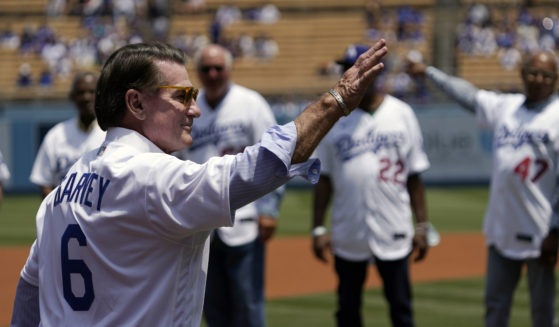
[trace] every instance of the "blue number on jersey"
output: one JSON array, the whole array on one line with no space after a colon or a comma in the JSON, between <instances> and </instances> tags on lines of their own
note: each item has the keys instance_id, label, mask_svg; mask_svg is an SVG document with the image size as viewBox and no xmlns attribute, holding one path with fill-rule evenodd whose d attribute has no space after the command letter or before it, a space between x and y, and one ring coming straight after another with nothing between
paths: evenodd
<instances>
[{"instance_id":1,"label":"blue number on jersey","mask_svg":"<svg viewBox=\"0 0 559 327\"><path fill-rule=\"evenodd\" d=\"M78 242L80 246L87 246L87 242L86 238L78 224L70 224L66 229L61 240L61 254L62 276L64 297L74 311L88 311L94 299L94 293L91 272L83 260L68 259L68 244L71 238L75 238ZM82 276L85 287L85 292L82 297L78 297L73 294L71 284L71 274L78 274Z\"/></svg>"}]
</instances>

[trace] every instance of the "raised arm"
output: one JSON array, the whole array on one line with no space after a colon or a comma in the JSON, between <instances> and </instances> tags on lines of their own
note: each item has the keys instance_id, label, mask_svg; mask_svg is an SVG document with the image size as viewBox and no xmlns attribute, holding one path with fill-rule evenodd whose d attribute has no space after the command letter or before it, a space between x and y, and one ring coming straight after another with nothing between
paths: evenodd
<instances>
[{"instance_id":1,"label":"raised arm","mask_svg":"<svg viewBox=\"0 0 559 327\"><path fill-rule=\"evenodd\" d=\"M425 76L431 80L436 86L466 109L472 112L475 112L475 101L476 93L480 90L469 82L463 79L457 77L451 76L432 66L427 66L420 62L409 61L408 66L407 73L412 76Z\"/></svg>"},{"instance_id":2,"label":"raised arm","mask_svg":"<svg viewBox=\"0 0 559 327\"><path fill-rule=\"evenodd\" d=\"M307 160L323 137L330 129L338 119L344 115L344 110L343 105L347 106L348 113L358 106L367 88L374 78L383 69L384 65L380 61L387 52L386 44L385 40L381 40L359 57L354 66L347 70L339 81L333 88L340 98L340 104L332 94L326 93L316 102L307 107L294 121L297 128L297 141L295 151L291 163L299 163Z\"/></svg>"},{"instance_id":3,"label":"raised arm","mask_svg":"<svg viewBox=\"0 0 559 327\"><path fill-rule=\"evenodd\" d=\"M360 102L368 86L374 78L384 67L380 60L388 52L382 39L366 52L361 55L353 67L346 71L340 80L334 87L333 92L339 99L335 98L331 93L326 93L316 102L307 107L294 121L283 126L273 127L266 132L258 144L246 148L243 152L236 155L231 172L230 193L231 210L235 210L284 184L289 179L298 175L306 175L314 184L318 178L319 168L318 163L307 161L319 142L339 118L344 115L344 111L351 112Z\"/></svg>"}]
</instances>

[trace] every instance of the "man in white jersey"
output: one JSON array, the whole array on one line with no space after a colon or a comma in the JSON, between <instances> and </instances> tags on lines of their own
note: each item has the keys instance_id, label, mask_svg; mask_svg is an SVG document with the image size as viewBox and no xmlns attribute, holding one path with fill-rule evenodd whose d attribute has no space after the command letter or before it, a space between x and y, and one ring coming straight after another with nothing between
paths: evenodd
<instances>
[{"instance_id":1,"label":"man in white jersey","mask_svg":"<svg viewBox=\"0 0 559 327\"><path fill-rule=\"evenodd\" d=\"M492 173L489 204L485 215L484 230L488 247L487 277L485 293L485 326L508 327L512 299L522 271L522 266L527 266L533 327L554 326L555 277L554 270L557 255L559 218L557 210L559 161L559 103L555 94L557 78L557 62L553 53L541 51L529 56L522 65L521 74L525 90L524 94L504 94L478 89L467 81L447 75L434 67L417 62L410 62L409 73L416 76L425 75L440 88L467 109L475 113L480 125L489 128L494 132Z\"/></svg>"},{"instance_id":2,"label":"man in white jersey","mask_svg":"<svg viewBox=\"0 0 559 327\"><path fill-rule=\"evenodd\" d=\"M84 153L100 146L104 139L105 134L99 127L95 118L94 101L97 78L92 72L82 72L76 74L73 80L69 98L74 104L77 111L77 116L56 125L48 131L43 140L36 157L30 177L31 182L40 186L43 198L51 192L53 188L59 184L68 170Z\"/></svg>"},{"instance_id":3,"label":"man in white jersey","mask_svg":"<svg viewBox=\"0 0 559 327\"><path fill-rule=\"evenodd\" d=\"M195 101L198 91L193 87L186 70L184 53L172 46L157 42L126 45L111 55L103 67L97 87L95 105L99 126L108 133L101 148L87 153L70 169L62 183L45 198L37 214L37 237L18 284L12 321L16 324L37 318L37 312L24 301L39 298L40 320L43 326L77 325L82 326L200 326L207 268L210 232L215 228L234 225L234 211L278 187L294 176L305 176L312 181L318 179L319 161L307 160L320 140L341 116L357 106L367 86L383 67L379 60L386 54L385 40L381 40L346 72L331 91L309 106L291 123L270 128L256 145L248 147L240 154L212 158L202 165L179 159L169 154L192 145L191 129L194 120L200 113Z\"/></svg>"},{"instance_id":4,"label":"man in white jersey","mask_svg":"<svg viewBox=\"0 0 559 327\"><path fill-rule=\"evenodd\" d=\"M233 227L223 227L216 230L211 240L210 253L204 310L205 319L209 327L257 327L265 325L264 294L264 243L272 237L276 227L280 201L283 195L284 186L237 210L235 214L236 221ZM192 129L193 144L189 148L178 153L178 157L199 163L203 163L212 157L240 153L246 147L256 143L268 128L276 124L272 111L265 99L255 91L233 83L230 79L233 61L231 53L220 45L212 44L202 49L195 57L195 63L199 79L203 85L197 103L201 113Z\"/></svg>"},{"instance_id":5,"label":"man in white jersey","mask_svg":"<svg viewBox=\"0 0 559 327\"><path fill-rule=\"evenodd\" d=\"M423 185L419 175L429 167L428 159L423 149L420 127L411 107L398 99L383 93L372 82L357 109L333 127L317 148L316 153L322 164L320 179L314 190L313 225L313 247L315 256L326 263L325 248L332 248L338 280L338 308L336 314L337 326L362 326L361 309L361 299L368 265L373 258L383 283L385 296L388 302L393 326L413 326L412 305L408 258L415 246L417 253L415 261L423 260L428 249L426 235L428 226ZM351 45L339 62L346 70L353 65L359 56L371 47L363 45ZM333 197L331 231L329 236L325 226L325 213L331 197ZM415 233L412 219L412 211L417 223Z\"/></svg>"},{"instance_id":6,"label":"man in white jersey","mask_svg":"<svg viewBox=\"0 0 559 327\"><path fill-rule=\"evenodd\" d=\"M11 176L7 166L5 162L4 161L2 153L0 151L0 204L2 203L3 199L4 190L4 186L9 180Z\"/></svg>"}]
</instances>

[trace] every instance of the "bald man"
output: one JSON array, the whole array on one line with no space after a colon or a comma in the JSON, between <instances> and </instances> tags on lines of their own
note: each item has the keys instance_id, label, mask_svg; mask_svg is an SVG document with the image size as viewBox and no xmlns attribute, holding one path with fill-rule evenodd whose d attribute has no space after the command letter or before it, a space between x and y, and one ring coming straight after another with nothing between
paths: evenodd
<instances>
[{"instance_id":1,"label":"bald man","mask_svg":"<svg viewBox=\"0 0 559 327\"><path fill-rule=\"evenodd\" d=\"M76 117L67 120L59 123L49 130L43 139L35 160L30 177L31 182L39 186L44 199L62 180L71 166L85 153L101 145L105 137L105 133L99 127L95 115L94 106L95 90L98 76L91 72L79 72L74 77L69 97L76 110Z\"/></svg>"},{"instance_id":2,"label":"bald man","mask_svg":"<svg viewBox=\"0 0 559 327\"><path fill-rule=\"evenodd\" d=\"M553 53L541 51L527 57L521 66L521 75L524 86L524 94L505 94L479 89L463 79L449 76L434 67L411 61L407 72L416 76L426 76L453 99L475 114L480 125L489 128L494 132L493 153L493 163L489 204L484 218L484 230L488 248L487 277L485 293L485 326L508 326L511 306L515 289L520 278L523 266L527 266L531 302L532 326L554 326L555 277L554 270L557 259L559 220L557 202L559 195L559 128L559 102L555 93L557 78L557 60Z\"/></svg>"},{"instance_id":3,"label":"bald man","mask_svg":"<svg viewBox=\"0 0 559 327\"><path fill-rule=\"evenodd\" d=\"M210 327L261 327L265 325L264 296L264 245L275 233L280 202L284 192L284 186L235 211L236 220L234 226L218 228L212 235L204 311L205 319ZM203 87L197 101L201 114L192 129L193 143L191 147L180 152L177 156L202 164L212 157L242 152L244 148L255 144L269 127L276 124L272 110L264 98L255 91L234 83L231 79L233 59L231 53L220 45L212 44L202 49L195 57L197 73Z\"/></svg>"}]
</instances>

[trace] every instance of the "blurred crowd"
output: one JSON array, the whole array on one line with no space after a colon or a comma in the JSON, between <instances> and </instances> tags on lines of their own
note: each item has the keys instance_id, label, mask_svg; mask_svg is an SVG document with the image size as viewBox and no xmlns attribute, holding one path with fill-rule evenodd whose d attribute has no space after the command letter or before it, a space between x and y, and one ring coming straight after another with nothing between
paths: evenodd
<instances>
[{"instance_id":1,"label":"blurred crowd","mask_svg":"<svg viewBox=\"0 0 559 327\"><path fill-rule=\"evenodd\" d=\"M227 29L233 24L239 23L260 24L274 24L281 20L281 12L273 3L266 1L255 7L241 9L232 2L221 6L215 10L208 9L204 0L48 0L45 18L15 31L8 22L0 26L0 48L18 51L22 59L16 83L21 87L37 85L47 89L58 79L67 79L75 71L88 70L101 65L114 50L125 44L140 42L147 39L156 39L168 42L183 50L189 57L193 57L199 49L210 43L218 43L229 49L235 58L263 62L271 60L279 55L280 48L276 40L263 29L240 30L234 33ZM559 7L530 6L529 2L522 6L475 3L469 6L463 21L458 26L456 32L456 50L460 53L487 56L497 56L505 69L511 70L516 68L523 55L537 49L555 50L559 41ZM388 68L379 83L385 92L409 101L420 102L429 101L430 96L423 82L413 81L405 72L405 57L413 57L418 60L427 59L430 45L426 43L431 38L426 35L428 20L425 10L420 7L406 6L382 6L380 0L365 0L363 40L370 43L382 38L398 47L386 57L385 63ZM205 30L183 29L170 31L172 14L192 15L211 14ZM48 20L63 16L79 17L81 25L74 38L65 37L48 24ZM317 73L324 76L338 76L341 68L333 61L324 64ZM26 58L38 55L42 60L42 66L32 65Z\"/></svg>"},{"instance_id":2,"label":"blurred crowd","mask_svg":"<svg viewBox=\"0 0 559 327\"><path fill-rule=\"evenodd\" d=\"M21 87L39 85L48 88L57 79L67 79L75 71L88 70L101 65L113 51L126 44L141 42L145 40L162 40L173 44L192 56L200 49L210 42L216 42L229 48L236 57L257 58L267 60L276 57L280 51L276 41L269 35L262 33L252 36L246 33L240 33L236 38L227 38L222 35L223 27L243 19L265 24L272 24L278 21L282 15L273 4L265 4L259 7L246 9L244 13L233 5L224 5L218 9L206 32L184 30L174 35L170 35L170 18L173 13L194 14L205 12L205 0L188 0L173 2L166 0L49 0L46 9L46 16L41 22L33 21L20 31L15 31L9 23L0 24L0 48L18 51L22 59L16 83ZM47 24L47 19L64 16L79 17L82 25L74 38L65 37ZM40 68L32 66L29 62L32 56L39 56L43 64Z\"/></svg>"},{"instance_id":3,"label":"blurred crowd","mask_svg":"<svg viewBox=\"0 0 559 327\"><path fill-rule=\"evenodd\" d=\"M405 58L410 56L419 61L423 60L422 50L428 47L424 33L427 22L424 10L410 6L397 6L383 7L379 0L367 0L365 14L366 28L363 33L363 38L368 44L383 38L391 45L391 51L384 59L386 68L376 81L380 91L408 101L417 102L424 102L429 100L429 93L423 80L414 81L405 71ZM341 72L341 67L335 61L331 61L322 68L320 74L328 76L338 76Z\"/></svg>"},{"instance_id":4,"label":"blurred crowd","mask_svg":"<svg viewBox=\"0 0 559 327\"><path fill-rule=\"evenodd\" d=\"M530 6L529 3L521 6L488 6L482 3L475 3L470 6L464 21L458 27L456 33L457 50L461 53L490 56L497 55L502 66L509 70L515 69L524 54L540 49L556 51L559 40L559 10L556 6L548 8Z\"/></svg>"}]
</instances>

